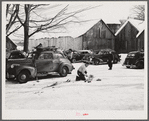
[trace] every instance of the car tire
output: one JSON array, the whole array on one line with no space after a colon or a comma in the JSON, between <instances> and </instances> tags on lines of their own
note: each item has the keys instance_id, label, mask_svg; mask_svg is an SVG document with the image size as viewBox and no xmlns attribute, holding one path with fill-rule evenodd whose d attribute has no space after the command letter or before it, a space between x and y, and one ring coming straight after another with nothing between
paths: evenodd
<instances>
[{"instance_id":1,"label":"car tire","mask_svg":"<svg viewBox=\"0 0 149 121\"><path fill-rule=\"evenodd\" d=\"M130 68L130 66L126 66L126 68Z\"/></svg>"},{"instance_id":2,"label":"car tire","mask_svg":"<svg viewBox=\"0 0 149 121\"><path fill-rule=\"evenodd\" d=\"M94 65L99 65L100 63L100 61L98 60L94 60Z\"/></svg>"},{"instance_id":3,"label":"car tire","mask_svg":"<svg viewBox=\"0 0 149 121\"><path fill-rule=\"evenodd\" d=\"M116 59L115 58L114 63L118 63L118 60Z\"/></svg>"},{"instance_id":4,"label":"car tire","mask_svg":"<svg viewBox=\"0 0 149 121\"><path fill-rule=\"evenodd\" d=\"M25 83L29 80L29 76L30 76L29 72L25 70L26 71L22 71L18 74L17 79L19 82L20 83Z\"/></svg>"},{"instance_id":5,"label":"car tire","mask_svg":"<svg viewBox=\"0 0 149 121\"><path fill-rule=\"evenodd\" d=\"M76 59L72 59L72 63L76 63Z\"/></svg>"},{"instance_id":6,"label":"car tire","mask_svg":"<svg viewBox=\"0 0 149 121\"><path fill-rule=\"evenodd\" d=\"M66 77L68 73L68 69L65 65L64 67L62 67L60 74L60 76L65 77Z\"/></svg>"},{"instance_id":7,"label":"car tire","mask_svg":"<svg viewBox=\"0 0 149 121\"><path fill-rule=\"evenodd\" d=\"M136 65L137 68L139 69L143 69L144 67L144 66L143 62L138 62Z\"/></svg>"}]
</instances>

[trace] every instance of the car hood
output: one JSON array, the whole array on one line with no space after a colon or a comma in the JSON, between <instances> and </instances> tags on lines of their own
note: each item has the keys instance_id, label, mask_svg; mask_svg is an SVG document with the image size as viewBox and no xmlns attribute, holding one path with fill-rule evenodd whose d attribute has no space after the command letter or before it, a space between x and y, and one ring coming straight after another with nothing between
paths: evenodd
<instances>
[{"instance_id":1,"label":"car hood","mask_svg":"<svg viewBox=\"0 0 149 121\"><path fill-rule=\"evenodd\" d=\"M60 61L64 63L69 63L70 64L71 63L68 59L64 58L60 58Z\"/></svg>"}]
</instances>

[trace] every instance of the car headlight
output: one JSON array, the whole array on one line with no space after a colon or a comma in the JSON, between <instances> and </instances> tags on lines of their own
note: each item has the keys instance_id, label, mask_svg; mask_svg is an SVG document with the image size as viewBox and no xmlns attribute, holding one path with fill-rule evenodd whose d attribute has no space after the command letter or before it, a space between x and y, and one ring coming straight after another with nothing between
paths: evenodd
<instances>
[{"instance_id":1,"label":"car headlight","mask_svg":"<svg viewBox=\"0 0 149 121\"><path fill-rule=\"evenodd\" d=\"M16 66L20 66L20 64L13 64L9 67L14 68Z\"/></svg>"},{"instance_id":2,"label":"car headlight","mask_svg":"<svg viewBox=\"0 0 149 121\"><path fill-rule=\"evenodd\" d=\"M14 68L14 65L12 63L11 68Z\"/></svg>"}]
</instances>

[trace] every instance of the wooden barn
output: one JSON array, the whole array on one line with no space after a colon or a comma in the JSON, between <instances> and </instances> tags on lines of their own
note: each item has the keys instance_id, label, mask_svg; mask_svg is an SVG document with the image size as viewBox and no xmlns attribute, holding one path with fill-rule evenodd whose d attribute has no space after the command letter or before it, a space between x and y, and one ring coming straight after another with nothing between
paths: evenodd
<instances>
[{"instance_id":1,"label":"wooden barn","mask_svg":"<svg viewBox=\"0 0 149 121\"><path fill-rule=\"evenodd\" d=\"M113 20L115 21L110 20L106 20L106 22L104 19L105 22L113 33L115 34L117 32L121 25L121 22L118 20Z\"/></svg>"},{"instance_id":2,"label":"wooden barn","mask_svg":"<svg viewBox=\"0 0 149 121\"><path fill-rule=\"evenodd\" d=\"M119 28L119 29L115 34L116 37L115 42L115 50L120 53L127 53L131 51L135 51L138 50L138 45L136 36L140 30L140 26L142 23L143 22L139 20L129 19Z\"/></svg>"},{"instance_id":3,"label":"wooden barn","mask_svg":"<svg viewBox=\"0 0 149 121\"><path fill-rule=\"evenodd\" d=\"M17 48L16 44L15 44L11 41L9 37L6 37L6 49L7 51L16 50Z\"/></svg>"},{"instance_id":4,"label":"wooden barn","mask_svg":"<svg viewBox=\"0 0 149 121\"><path fill-rule=\"evenodd\" d=\"M144 50L144 29L138 33L136 37L137 39L137 48L139 51Z\"/></svg>"},{"instance_id":5,"label":"wooden barn","mask_svg":"<svg viewBox=\"0 0 149 121\"><path fill-rule=\"evenodd\" d=\"M93 50L98 50L107 48L114 49L115 45L114 47L115 43L115 36L111 30L105 23L101 18L100 20L97 20L99 21L95 23L82 34L78 37L75 39L79 39L82 40L82 48L83 50L87 49L88 51L88 49ZM79 28L78 31L80 31Z\"/></svg>"}]
</instances>

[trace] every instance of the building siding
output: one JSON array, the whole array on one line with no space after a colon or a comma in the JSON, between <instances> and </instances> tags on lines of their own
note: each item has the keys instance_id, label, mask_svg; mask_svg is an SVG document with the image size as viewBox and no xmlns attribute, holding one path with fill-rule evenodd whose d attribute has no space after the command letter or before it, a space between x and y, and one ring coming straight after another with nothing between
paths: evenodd
<instances>
[{"instance_id":1,"label":"building siding","mask_svg":"<svg viewBox=\"0 0 149 121\"><path fill-rule=\"evenodd\" d=\"M114 40L115 38L112 32L110 31L102 20L101 20L96 24L83 35L82 36L83 40L82 38L83 42L83 49L87 49L98 50L107 48L114 49Z\"/></svg>"},{"instance_id":2,"label":"building siding","mask_svg":"<svg viewBox=\"0 0 149 121\"><path fill-rule=\"evenodd\" d=\"M137 50L136 33L137 35L138 31L129 21L126 25L119 33L116 37L115 42L115 50L120 53L128 53L128 52Z\"/></svg>"}]
</instances>

